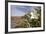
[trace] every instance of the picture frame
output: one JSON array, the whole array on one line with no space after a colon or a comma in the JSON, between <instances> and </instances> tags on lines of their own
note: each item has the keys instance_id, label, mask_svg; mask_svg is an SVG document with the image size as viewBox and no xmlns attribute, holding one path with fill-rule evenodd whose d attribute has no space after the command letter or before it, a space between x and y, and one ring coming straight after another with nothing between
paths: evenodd
<instances>
[{"instance_id":1,"label":"picture frame","mask_svg":"<svg viewBox=\"0 0 46 34\"><path fill-rule=\"evenodd\" d=\"M45 3L44 2L27 2L26 1L24 2L24 1L5 1L5 33L40 32L40 31L45 31ZM21 9L19 8L19 10L23 11L22 8L25 8L21 6L32 6L33 7L33 6L35 7L38 6L39 7L40 6L41 8L40 9L41 9L41 15L42 15L41 20L40 20L41 22L40 23L41 23L41 26L38 26L43 28L25 28L23 29L23 28L19 28L19 29L17 29L18 27L17 28L16 27L15 28L13 27L13 29L11 27L10 23L12 23L10 22L11 20L10 20L9 16L10 16L14 13L11 12L11 7L9 6L14 5L17 6L18 9L18 5L19 7L22 7ZM26 10L27 10L27 7L26 7ZM13 10L14 8L12 9ZM25 10L25 9L24 9ZM17 11L17 10L16 10ZM20 14L20 13L19 13ZM11 14L11 15L10 14Z\"/></svg>"}]
</instances>

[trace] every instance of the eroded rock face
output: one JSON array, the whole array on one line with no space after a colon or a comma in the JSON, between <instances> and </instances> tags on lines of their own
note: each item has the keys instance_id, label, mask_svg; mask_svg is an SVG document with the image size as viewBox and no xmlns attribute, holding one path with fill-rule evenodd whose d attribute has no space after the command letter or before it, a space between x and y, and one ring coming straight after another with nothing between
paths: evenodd
<instances>
[{"instance_id":1,"label":"eroded rock face","mask_svg":"<svg viewBox=\"0 0 46 34\"><path fill-rule=\"evenodd\" d=\"M20 23L19 23L21 19L21 17L11 17L11 27L14 28L17 26L20 26Z\"/></svg>"},{"instance_id":2,"label":"eroded rock face","mask_svg":"<svg viewBox=\"0 0 46 34\"><path fill-rule=\"evenodd\" d=\"M30 23L29 25L28 20L23 17L24 18L20 17L11 17L11 27L14 28L25 28L30 27Z\"/></svg>"}]
</instances>

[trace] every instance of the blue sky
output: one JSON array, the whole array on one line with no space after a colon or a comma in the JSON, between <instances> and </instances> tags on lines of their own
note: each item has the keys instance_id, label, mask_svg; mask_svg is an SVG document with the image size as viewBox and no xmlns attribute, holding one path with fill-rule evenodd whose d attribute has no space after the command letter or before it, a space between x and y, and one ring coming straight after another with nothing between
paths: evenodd
<instances>
[{"instance_id":1,"label":"blue sky","mask_svg":"<svg viewBox=\"0 0 46 34\"><path fill-rule=\"evenodd\" d=\"M24 13L31 12L32 8L32 6L25 6L15 5L11 5L11 16L22 16L26 14Z\"/></svg>"}]
</instances>

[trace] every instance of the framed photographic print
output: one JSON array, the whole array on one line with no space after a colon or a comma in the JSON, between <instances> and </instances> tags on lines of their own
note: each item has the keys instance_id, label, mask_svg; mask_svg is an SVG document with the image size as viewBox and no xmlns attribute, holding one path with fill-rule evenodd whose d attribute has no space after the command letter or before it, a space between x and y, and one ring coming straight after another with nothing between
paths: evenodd
<instances>
[{"instance_id":1,"label":"framed photographic print","mask_svg":"<svg viewBox=\"0 0 46 34\"><path fill-rule=\"evenodd\" d=\"M45 8L45 4L42 2L27 2L15 1L6 1L5 6L5 32L8 33L9 32L10 33L14 33L27 32L31 32L44 31L45 29L45 16L44 18L45 14L45 10L44 12Z\"/></svg>"}]
</instances>

